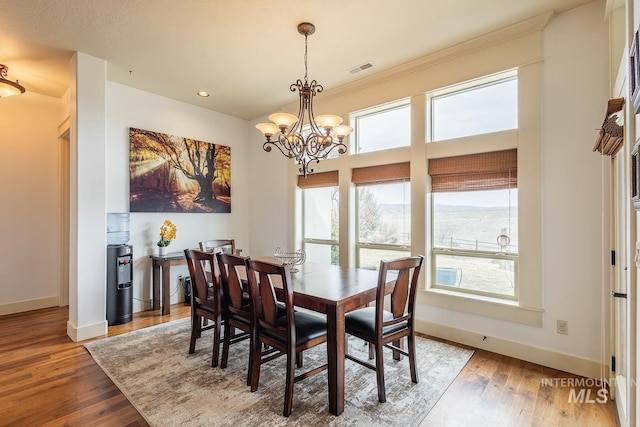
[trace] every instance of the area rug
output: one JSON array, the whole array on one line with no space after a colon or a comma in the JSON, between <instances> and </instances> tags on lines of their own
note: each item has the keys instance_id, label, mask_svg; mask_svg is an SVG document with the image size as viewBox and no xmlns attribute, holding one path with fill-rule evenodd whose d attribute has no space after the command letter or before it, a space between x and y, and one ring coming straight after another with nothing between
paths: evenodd
<instances>
[{"instance_id":1,"label":"area rug","mask_svg":"<svg viewBox=\"0 0 640 427\"><path fill-rule=\"evenodd\" d=\"M292 414L287 418L282 416L284 393L285 359L281 357L262 365L258 392L251 393L246 385L246 374L248 359L248 340L231 345L228 366L225 370L210 367L212 339L211 331L206 331L197 342L195 354L188 354L190 326L187 318L84 344L95 360L151 426L242 426L257 425L280 426L407 426L418 425L462 369L474 352L421 337L417 340L418 384L411 383L407 357L399 361L393 360L390 350L385 355L386 403L378 403L375 372L347 360L345 364L345 410L339 417L328 412L328 388L326 371L295 384ZM326 363L326 347L322 345L304 352L304 370ZM349 351L366 359L368 353L363 341L350 337Z\"/></svg>"}]
</instances>

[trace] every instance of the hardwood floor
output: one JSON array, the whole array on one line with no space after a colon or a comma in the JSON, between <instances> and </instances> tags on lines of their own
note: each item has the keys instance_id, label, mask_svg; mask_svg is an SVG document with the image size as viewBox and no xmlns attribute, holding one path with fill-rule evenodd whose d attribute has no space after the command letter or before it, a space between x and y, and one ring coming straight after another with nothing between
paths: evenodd
<instances>
[{"instance_id":1,"label":"hardwood floor","mask_svg":"<svg viewBox=\"0 0 640 427\"><path fill-rule=\"evenodd\" d=\"M67 308L53 308L0 317L0 426L92 426L147 426L146 422L92 359L81 343L73 343L66 334ZM425 426L613 426L617 425L614 403L569 403L571 388L556 380L553 386L542 386L543 379L577 379L574 375L482 350L476 350L468 364L421 424ZM171 306L171 315L161 316L158 311L135 312L133 322L108 328L110 336L189 316L189 307L181 304ZM590 395L591 400L598 399L597 390L593 388Z\"/></svg>"}]
</instances>

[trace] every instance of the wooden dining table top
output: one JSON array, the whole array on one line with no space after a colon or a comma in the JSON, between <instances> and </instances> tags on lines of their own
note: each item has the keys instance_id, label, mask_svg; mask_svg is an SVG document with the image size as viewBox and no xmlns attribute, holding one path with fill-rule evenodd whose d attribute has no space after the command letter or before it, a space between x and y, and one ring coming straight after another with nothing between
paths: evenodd
<instances>
[{"instance_id":1,"label":"wooden dining table top","mask_svg":"<svg viewBox=\"0 0 640 427\"><path fill-rule=\"evenodd\" d=\"M369 302L375 300L378 276L378 271L359 268L353 268L307 262L294 267L299 270L291 273L295 305L324 313L327 305L345 305L345 311L360 307ZM257 260L277 263L276 259L269 257L256 257ZM278 287L278 282L273 284Z\"/></svg>"}]
</instances>

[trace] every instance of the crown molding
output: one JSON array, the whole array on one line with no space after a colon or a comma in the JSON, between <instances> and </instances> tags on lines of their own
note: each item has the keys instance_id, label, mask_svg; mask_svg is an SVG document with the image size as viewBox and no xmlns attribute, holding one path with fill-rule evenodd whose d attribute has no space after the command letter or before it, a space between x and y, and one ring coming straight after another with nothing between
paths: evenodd
<instances>
[{"instance_id":1,"label":"crown molding","mask_svg":"<svg viewBox=\"0 0 640 427\"><path fill-rule=\"evenodd\" d=\"M410 61L403 64L339 86L323 92L323 102L335 98L403 76L467 54L536 32L542 31L555 15L555 11L550 11L502 28L423 56ZM298 106L298 102L288 104L281 109L284 111L295 110Z\"/></svg>"}]
</instances>

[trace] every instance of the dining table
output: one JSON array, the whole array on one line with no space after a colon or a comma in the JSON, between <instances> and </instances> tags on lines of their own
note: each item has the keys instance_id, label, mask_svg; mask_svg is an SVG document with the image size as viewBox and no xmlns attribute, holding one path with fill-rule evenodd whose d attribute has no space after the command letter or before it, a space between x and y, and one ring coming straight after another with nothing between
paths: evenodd
<instances>
[{"instance_id":1,"label":"dining table","mask_svg":"<svg viewBox=\"0 0 640 427\"><path fill-rule=\"evenodd\" d=\"M345 393L345 313L364 306L376 299L378 271L360 268L345 267L307 262L301 265L295 266L298 271L292 273L292 281L294 302L295 306L321 313L326 314L327 326L328 397L329 401L329 411L335 415L339 415L344 411ZM387 285L386 293L391 291L395 282L391 281Z\"/></svg>"}]
</instances>

